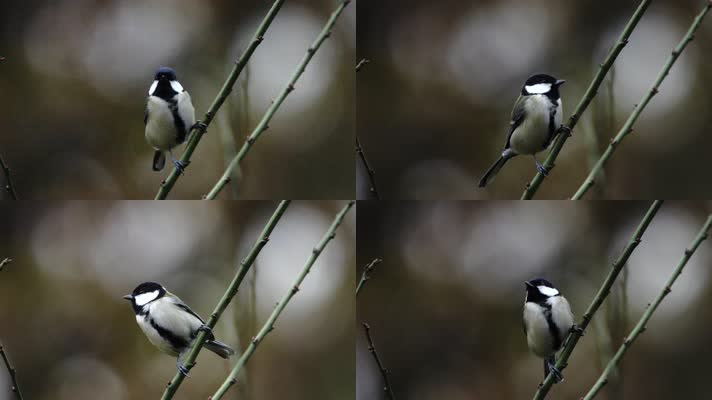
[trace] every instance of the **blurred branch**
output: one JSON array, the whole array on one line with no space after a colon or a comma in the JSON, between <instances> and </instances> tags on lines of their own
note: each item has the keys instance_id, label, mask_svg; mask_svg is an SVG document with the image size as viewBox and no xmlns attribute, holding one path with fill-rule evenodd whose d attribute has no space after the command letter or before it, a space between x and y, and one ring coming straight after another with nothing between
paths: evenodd
<instances>
[{"instance_id":1,"label":"blurred branch","mask_svg":"<svg viewBox=\"0 0 712 400\"><path fill-rule=\"evenodd\" d=\"M12 262L12 259L8 258L4 258L1 262L0 260L0 271L2 271L2 270L5 266L6 265Z\"/></svg>"},{"instance_id":2,"label":"blurred branch","mask_svg":"<svg viewBox=\"0 0 712 400\"><path fill-rule=\"evenodd\" d=\"M642 236L647 229L663 202L660 200L655 200L645 214L623 252L613 264L601 287L586 311L576 329L569 334L564 347L556 361L556 367L560 372L567 367L567 361L594 315L608 295L612 286L621 270L635 249L641 241ZM550 373L545 379L533 397L534 400L543 400L548 393L555 380L554 374Z\"/></svg>"},{"instance_id":3,"label":"blurred branch","mask_svg":"<svg viewBox=\"0 0 712 400\"><path fill-rule=\"evenodd\" d=\"M286 210L291 200L282 200L263 229L259 237L248 254L241 263L233 279L208 320L205 326L212 330L220 317L238 291L239 286L262 249L267 244L270 235ZM183 363L185 368L189 371L195 365L195 361L207 338L207 334L206 330L200 330L194 341L191 349ZM166 400L171 399L181 384L185 377L179 370L166 387L161 400Z\"/></svg>"},{"instance_id":4,"label":"blurred branch","mask_svg":"<svg viewBox=\"0 0 712 400\"><path fill-rule=\"evenodd\" d=\"M696 17L684 37L673 50L650 89L643 97L615 137L610 143L605 151L582 184L571 199L578 200L595 184L595 177L603 168L605 164L625 137L633 131L633 126L642 112L655 94L659 93L659 87L682 52L693 38L695 32L712 6L712 2L708 1L703 9Z\"/></svg>"},{"instance_id":5,"label":"blurred branch","mask_svg":"<svg viewBox=\"0 0 712 400\"><path fill-rule=\"evenodd\" d=\"M356 68L356 72L359 72L362 67L371 62L369 61L371 60L364 58L357 63Z\"/></svg>"},{"instance_id":6,"label":"blurred branch","mask_svg":"<svg viewBox=\"0 0 712 400\"><path fill-rule=\"evenodd\" d=\"M362 323L365 330L365 334L369 345L368 349L374 358L378 366L380 372L382 376L384 383L383 391L387 396L390 400L396 400L392 390L388 377L388 371L381 362L370 334L370 326L366 323Z\"/></svg>"},{"instance_id":7,"label":"blurred branch","mask_svg":"<svg viewBox=\"0 0 712 400\"><path fill-rule=\"evenodd\" d=\"M373 270L376 264L382 263L382 259L378 258L374 258L370 263L366 265L364 269L360 280L357 286L356 291L356 295L357 297L359 293L366 281L370 279L370 275L369 275Z\"/></svg>"},{"instance_id":8,"label":"blurred branch","mask_svg":"<svg viewBox=\"0 0 712 400\"><path fill-rule=\"evenodd\" d=\"M217 125L220 136L221 143L223 151L223 158L226 167L230 159L237 153L237 147L229 117L227 113L221 113L217 118ZM237 199L238 195L237 187L233 187L232 200ZM239 179L241 174L239 169L234 172L232 178L235 179ZM228 104L228 109L231 110L233 109Z\"/></svg>"},{"instance_id":9,"label":"blurred branch","mask_svg":"<svg viewBox=\"0 0 712 400\"><path fill-rule=\"evenodd\" d=\"M245 66L259 44L263 41L263 37L285 0L275 0L272 6L264 18L254 34L249 45L237 60L233 69L226 80L217 96L206 113L202 125L198 124L192 129L185 149L180 159L186 167L190 162L190 158L210 123L232 90L234 84ZM167 179L162 182L155 198L156 200L165 199L175 184L181 174L175 167Z\"/></svg>"},{"instance_id":10,"label":"blurred branch","mask_svg":"<svg viewBox=\"0 0 712 400\"><path fill-rule=\"evenodd\" d=\"M19 400L24 400L17 382L16 375L16 370L11 364L3 347L0 343L0 354L6 366L12 381L11 391L15 393L15 397Z\"/></svg>"},{"instance_id":11,"label":"blurred branch","mask_svg":"<svg viewBox=\"0 0 712 400\"><path fill-rule=\"evenodd\" d=\"M245 142L239 152L230 163L221 177L211 190L205 197L207 199L215 199L225 185L230 182L230 177L234 169L239 167L240 163L263 132L268 129L268 124L276 112L289 94L295 90L295 84L304 71L306 67L323 42L331 35L331 30L336 21L351 0L343 0L340 5L331 15L326 24L316 39L308 49L306 53L286 85L265 113L262 119Z\"/></svg>"},{"instance_id":12,"label":"blurred branch","mask_svg":"<svg viewBox=\"0 0 712 400\"><path fill-rule=\"evenodd\" d=\"M376 200L380 200L380 197L376 187L375 172L370 166L363 151L362 147L359 140L358 135L354 138L356 139L356 151L360 158L367 172L370 182L370 186L369 190L374 196Z\"/></svg>"},{"instance_id":13,"label":"blurred branch","mask_svg":"<svg viewBox=\"0 0 712 400\"><path fill-rule=\"evenodd\" d=\"M550 171L554 166L555 161L564 145L581 116L595 96L608 71L611 67L619 54L628 42L628 39L640 20L652 0L642 0L638 7L630 19L616 42L607 55L603 63L599 65L599 70L590 84L581 100L579 102L574 112L569 118L566 124L561 126L557 132L557 136L543 165L546 171ZM532 180L527 186L521 198L523 200L532 199L545 177L542 173L538 172Z\"/></svg>"},{"instance_id":14,"label":"blurred branch","mask_svg":"<svg viewBox=\"0 0 712 400\"><path fill-rule=\"evenodd\" d=\"M10 169L0 155L0 167L5 175L6 181L5 189L9 193L13 200L18 200L17 194L12 181Z\"/></svg>"},{"instance_id":15,"label":"blurred branch","mask_svg":"<svg viewBox=\"0 0 712 400\"><path fill-rule=\"evenodd\" d=\"M597 381L582 400L589 400L593 399L608 381L608 377L612 371L616 370L618 364L626 352L641 333L646 330L646 325L662 301L671 291L672 286L681 273L688 261L702 242L707 239L708 233L712 224L712 214L711 214L689 247L685 249L684 253L673 273L666 283L663 289L658 295L652 304L650 304L641 318L610 361L605 369ZM709 3L712 7L712 2Z\"/></svg>"},{"instance_id":16,"label":"blurred branch","mask_svg":"<svg viewBox=\"0 0 712 400\"><path fill-rule=\"evenodd\" d=\"M237 383L237 377L240 372L263 339L274 329L274 324L277 319L293 296L299 291L299 287L311 269L316 260L328 244L335 236L335 232L345 217L356 201L349 201L335 217L330 227L317 245L313 249L302 270L295 281L293 285L277 305L268 319L259 332L252 340L243 354L231 372L220 387L210 399L215 400L221 399L231 386Z\"/></svg>"}]
</instances>

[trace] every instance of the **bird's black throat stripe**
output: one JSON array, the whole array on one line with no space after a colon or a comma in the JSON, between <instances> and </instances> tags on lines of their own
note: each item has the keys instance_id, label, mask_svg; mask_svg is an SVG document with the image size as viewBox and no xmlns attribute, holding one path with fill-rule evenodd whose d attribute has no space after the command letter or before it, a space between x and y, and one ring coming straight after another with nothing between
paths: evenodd
<instances>
[{"instance_id":1,"label":"bird's black throat stripe","mask_svg":"<svg viewBox=\"0 0 712 400\"><path fill-rule=\"evenodd\" d=\"M174 121L174 126L176 127L177 139L177 143L180 144L184 142L186 138L187 134L185 123L178 113L177 101L174 96L172 99L168 100L168 105L173 117Z\"/></svg>"},{"instance_id":2,"label":"bird's black throat stripe","mask_svg":"<svg viewBox=\"0 0 712 400\"><path fill-rule=\"evenodd\" d=\"M551 305L545 302L540 304L544 309L544 313L548 326L550 332L553 340L553 350L555 351L559 349L562 343L562 339L559 335L559 331L554 323L551 309Z\"/></svg>"},{"instance_id":3,"label":"bird's black throat stripe","mask_svg":"<svg viewBox=\"0 0 712 400\"><path fill-rule=\"evenodd\" d=\"M153 328L158 332L160 336L166 340L180 353L182 349L186 348L189 344L187 341L180 337L175 335L170 331L162 327L156 323L154 319L149 317L148 321Z\"/></svg>"}]
</instances>

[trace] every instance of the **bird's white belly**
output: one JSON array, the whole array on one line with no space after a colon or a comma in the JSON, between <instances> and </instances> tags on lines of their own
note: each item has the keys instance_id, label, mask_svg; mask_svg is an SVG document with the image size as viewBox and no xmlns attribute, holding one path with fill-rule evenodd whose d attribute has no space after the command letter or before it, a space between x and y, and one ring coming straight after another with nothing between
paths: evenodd
<instances>
[{"instance_id":1,"label":"bird's white belly","mask_svg":"<svg viewBox=\"0 0 712 400\"><path fill-rule=\"evenodd\" d=\"M510 147L518 154L534 154L543 150L549 138L550 132L549 128L550 116L549 110L551 105L550 99L543 95L532 95L528 100L525 107L525 116L524 120L513 132L510 139ZM561 105L559 104L555 118L555 124L558 126L561 120Z\"/></svg>"},{"instance_id":2,"label":"bird's white belly","mask_svg":"<svg viewBox=\"0 0 712 400\"><path fill-rule=\"evenodd\" d=\"M144 333L151 343L155 346L161 351L165 353L173 356L177 356L178 352L170 344L170 343L161 337L157 330L141 317L137 316L136 319L140 327Z\"/></svg>"},{"instance_id":3,"label":"bird's white belly","mask_svg":"<svg viewBox=\"0 0 712 400\"><path fill-rule=\"evenodd\" d=\"M532 303L525 303L524 310L524 320L527 321L526 328L526 335L529 349L536 355L542 358L546 358L554 353L553 342L547 321L544 315L541 311L541 307Z\"/></svg>"},{"instance_id":4,"label":"bird's white belly","mask_svg":"<svg viewBox=\"0 0 712 400\"><path fill-rule=\"evenodd\" d=\"M147 108L149 117L146 124L145 133L147 142L153 147L158 150L169 150L177 145L178 132L175 127L174 118L170 110L166 101L160 98L151 95L148 99Z\"/></svg>"}]
</instances>

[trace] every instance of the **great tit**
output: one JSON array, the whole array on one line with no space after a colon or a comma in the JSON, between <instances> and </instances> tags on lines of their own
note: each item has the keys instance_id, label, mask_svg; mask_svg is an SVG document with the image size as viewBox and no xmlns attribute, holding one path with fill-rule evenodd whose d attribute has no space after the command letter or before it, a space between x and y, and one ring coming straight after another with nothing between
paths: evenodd
<instances>
[{"instance_id":1,"label":"great tit","mask_svg":"<svg viewBox=\"0 0 712 400\"><path fill-rule=\"evenodd\" d=\"M547 171L537 160L535 155L549 146L562 122L562 103L559 91L559 86L566 82L545 74L537 74L528 78L524 84L512 110L509 132L501 155L497 161L488 169L479 182L479 187L484 187L491 182L499 171L509 159L521 154L529 154L533 156L538 171L546 175Z\"/></svg>"},{"instance_id":2,"label":"great tit","mask_svg":"<svg viewBox=\"0 0 712 400\"><path fill-rule=\"evenodd\" d=\"M208 335L204 347L225 359L235 354L234 350L222 342L216 340L205 324L204 320L194 312L182 301L159 284L154 282L144 282L137 286L130 295L122 296L130 301L138 324L151 343L164 353L177 357L177 367L180 372L187 376L187 370L181 363L181 355L190 350L193 341L200 330L208 330Z\"/></svg>"},{"instance_id":3,"label":"great tit","mask_svg":"<svg viewBox=\"0 0 712 400\"><path fill-rule=\"evenodd\" d=\"M537 356L544 359L544 373L545 379L550 370L554 375L557 382L562 381L562 376L559 370L554 367L555 354L562 346L570 331L578 329L574 326L573 316L569 303L549 281L542 279L534 279L525 282L526 294L523 312L523 325L529 349Z\"/></svg>"},{"instance_id":4,"label":"great tit","mask_svg":"<svg viewBox=\"0 0 712 400\"><path fill-rule=\"evenodd\" d=\"M153 161L153 171L163 170L165 163L165 156L164 152L168 151L175 166L179 171L183 171L185 165L173 156L172 149L185 141L187 134L195 123L195 113L190 96L178 81L173 69L166 67L161 67L157 71L148 92L148 97L144 115L145 132L146 140L155 150Z\"/></svg>"}]
</instances>

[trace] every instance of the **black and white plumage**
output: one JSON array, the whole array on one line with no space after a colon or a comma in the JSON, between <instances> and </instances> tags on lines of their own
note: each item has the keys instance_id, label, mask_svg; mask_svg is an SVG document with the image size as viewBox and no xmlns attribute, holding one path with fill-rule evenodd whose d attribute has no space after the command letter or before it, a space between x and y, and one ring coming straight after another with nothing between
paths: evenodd
<instances>
[{"instance_id":1,"label":"black and white plumage","mask_svg":"<svg viewBox=\"0 0 712 400\"><path fill-rule=\"evenodd\" d=\"M529 349L537 356L544 359L544 376L546 377L550 370L554 373L557 381L561 381L561 374L554 366L554 355L562 346L570 331L575 328L573 317L569 303L549 281L542 279L534 279L525 282L526 294L523 312L523 323Z\"/></svg>"},{"instance_id":2,"label":"black and white plumage","mask_svg":"<svg viewBox=\"0 0 712 400\"><path fill-rule=\"evenodd\" d=\"M512 110L510 126L504 148L498 160L488 169L479 182L479 187L484 187L491 182L499 171L509 159L521 154L532 155L538 171L546 174L546 170L537 161L535 155L549 146L562 122L562 103L559 91L559 86L566 82L545 74L537 74L528 78L524 84Z\"/></svg>"},{"instance_id":3,"label":"black and white plumage","mask_svg":"<svg viewBox=\"0 0 712 400\"><path fill-rule=\"evenodd\" d=\"M190 96L178 81L175 73L171 68L163 67L156 72L154 80L148 91L148 97L144 117L146 141L155 149L153 164L153 171L162 170L165 164L165 152L168 151L174 164L181 171L185 166L173 156L172 149L185 141L188 133L195 123L195 113Z\"/></svg>"},{"instance_id":4,"label":"black and white plumage","mask_svg":"<svg viewBox=\"0 0 712 400\"><path fill-rule=\"evenodd\" d=\"M182 301L159 284L154 282L144 282L137 286L131 294L123 297L131 302L138 324L151 343L164 353L177 357L177 367L183 374L187 373L180 361L181 355L190 349L193 341L201 329L206 329L204 320L194 312ZM222 342L215 340L213 333L208 331L208 338L203 346L221 357L226 359L235 353L233 349Z\"/></svg>"}]
</instances>

